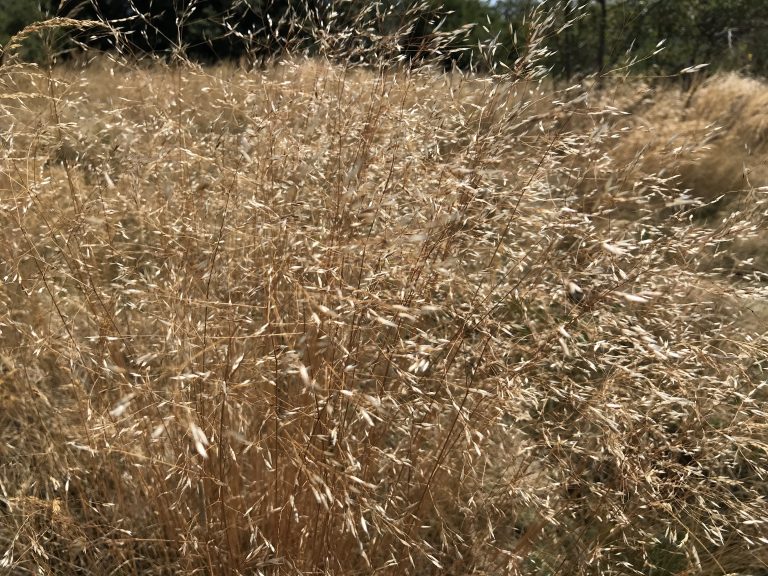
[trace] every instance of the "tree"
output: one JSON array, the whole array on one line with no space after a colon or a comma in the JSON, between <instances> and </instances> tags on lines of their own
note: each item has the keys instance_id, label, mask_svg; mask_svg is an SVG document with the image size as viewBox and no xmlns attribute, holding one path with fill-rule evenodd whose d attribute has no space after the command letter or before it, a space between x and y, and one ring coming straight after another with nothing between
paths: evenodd
<instances>
[{"instance_id":1,"label":"tree","mask_svg":"<svg viewBox=\"0 0 768 576\"><path fill-rule=\"evenodd\" d=\"M43 18L38 2L31 0L0 0L0 46L7 47L11 38L30 24ZM42 57L43 47L39 38L31 37L24 41L18 53L23 59L36 60Z\"/></svg>"},{"instance_id":2,"label":"tree","mask_svg":"<svg viewBox=\"0 0 768 576\"><path fill-rule=\"evenodd\" d=\"M598 39L597 61L596 60L597 70L599 75L603 73L605 66L606 35L607 31L607 7L606 0L597 0L600 8L598 23Z\"/></svg>"}]
</instances>

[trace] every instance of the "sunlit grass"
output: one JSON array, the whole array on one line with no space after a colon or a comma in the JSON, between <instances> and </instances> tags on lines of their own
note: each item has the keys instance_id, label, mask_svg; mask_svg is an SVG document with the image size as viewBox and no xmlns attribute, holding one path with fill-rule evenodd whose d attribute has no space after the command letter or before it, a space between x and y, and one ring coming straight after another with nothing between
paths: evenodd
<instances>
[{"instance_id":1,"label":"sunlit grass","mask_svg":"<svg viewBox=\"0 0 768 576\"><path fill-rule=\"evenodd\" d=\"M667 574L752 574L766 566L765 268L752 254L731 250L735 239L748 249L765 236L766 190L752 180L730 190L739 199L704 219L701 211L713 198L680 188L680 161L706 175L698 134L722 131L738 142L713 112L695 132L658 112L656 101L685 108L685 96L627 81L603 89L557 91L532 74L477 77L433 70L364 69L316 60L289 59L261 70L130 64L104 58L84 67L6 67L0 99L3 133L0 321L2 353L0 565L15 573L204 573ZM665 148L659 133L680 138L677 153ZM701 89L700 107L719 85Z\"/></svg>"}]
</instances>

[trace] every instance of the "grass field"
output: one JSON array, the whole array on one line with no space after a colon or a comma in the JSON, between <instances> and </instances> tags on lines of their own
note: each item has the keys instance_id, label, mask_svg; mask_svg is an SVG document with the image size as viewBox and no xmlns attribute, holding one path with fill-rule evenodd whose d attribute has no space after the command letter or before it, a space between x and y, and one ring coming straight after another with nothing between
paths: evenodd
<instances>
[{"instance_id":1,"label":"grass field","mask_svg":"<svg viewBox=\"0 0 768 576\"><path fill-rule=\"evenodd\" d=\"M309 60L287 60L264 69L126 64L100 58L85 66L38 67L7 63L0 77L0 122L3 140L0 179L0 568L8 574L730 574L768 574L767 379L768 88L755 80L718 75L684 95L673 85L617 78L602 85L555 86L533 74L476 77L432 70L362 69Z\"/></svg>"}]
</instances>

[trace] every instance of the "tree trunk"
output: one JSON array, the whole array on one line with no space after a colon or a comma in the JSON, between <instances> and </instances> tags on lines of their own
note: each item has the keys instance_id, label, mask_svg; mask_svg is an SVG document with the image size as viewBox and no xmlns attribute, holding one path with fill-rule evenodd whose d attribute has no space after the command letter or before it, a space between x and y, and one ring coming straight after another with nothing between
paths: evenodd
<instances>
[{"instance_id":1,"label":"tree trunk","mask_svg":"<svg viewBox=\"0 0 768 576\"><path fill-rule=\"evenodd\" d=\"M600 8L598 31L599 36L598 41L597 63L598 82L604 71L605 60L606 40L607 14L607 0L598 0Z\"/></svg>"},{"instance_id":2,"label":"tree trunk","mask_svg":"<svg viewBox=\"0 0 768 576\"><path fill-rule=\"evenodd\" d=\"M570 26L565 30L564 37L565 44L564 57L564 71L567 81L570 81L573 73L572 59L574 50L575 50L573 39L573 31ZM564 16L565 24L567 25L571 19L573 14L573 5L571 0L567 0L564 6Z\"/></svg>"}]
</instances>

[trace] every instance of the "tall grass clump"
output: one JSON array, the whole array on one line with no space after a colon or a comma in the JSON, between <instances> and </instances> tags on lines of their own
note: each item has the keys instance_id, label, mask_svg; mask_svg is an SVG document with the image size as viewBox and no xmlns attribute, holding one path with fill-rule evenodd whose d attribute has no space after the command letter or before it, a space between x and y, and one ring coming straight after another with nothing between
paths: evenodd
<instances>
[{"instance_id":1,"label":"tall grass clump","mask_svg":"<svg viewBox=\"0 0 768 576\"><path fill-rule=\"evenodd\" d=\"M514 68L480 75L387 61L357 67L358 59L287 57L251 72L227 65L205 68L178 61L147 64L112 55L49 68L7 62L1 71L0 114L4 128L0 182L0 436L0 566L14 574L758 574L768 562L766 491L766 272L754 259L732 252L732 242L759 238L765 229L767 187L745 183L742 200L706 220L696 216L708 200L683 186L672 154L653 157L640 132L655 129L649 109L675 93L640 94L641 83L608 78L599 91L580 86L555 91L538 62L551 21L541 7L532 15L529 45Z\"/></svg>"}]
</instances>

